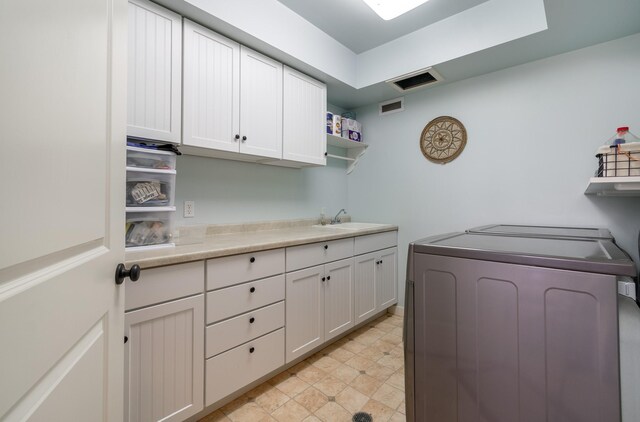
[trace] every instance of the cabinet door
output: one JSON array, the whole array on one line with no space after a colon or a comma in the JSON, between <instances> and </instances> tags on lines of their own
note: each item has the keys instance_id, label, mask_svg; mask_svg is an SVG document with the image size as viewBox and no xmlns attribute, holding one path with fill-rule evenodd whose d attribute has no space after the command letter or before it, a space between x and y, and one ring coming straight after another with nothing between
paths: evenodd
<instances>
[{"instance_id":1,"label":"cabinet door","mask_svg":"<svg viewBox=\"0 0 640 422\"><path fill-rule=\"evenodd\" d=\"M389 307L397 302L397 248L390 248L377 253L380 258L378 262L376 270L376 290L377 310L381 311Z\"/></svg>"},{"instance_id":2,"label":"cabinet door","mask_svg":"<svg viewBox=\"0 0 640 422\"><path fill-rule=\"evenodd\" d=\"M354 323L353 293L354 289L354 262L353 258L330 263L325 265L325 276L324 287L325 291L324 312L325 316L324 321L324 331L325 341L329 340L353 327Z\"/></svg>"},{"instance_id":3,"label":"cabinet door","mask_svg":"<svg viewBox=\"0 0 640 422\"><path fill-rule=\"evenodd\" d=\"M378 259L376 253L360 255L355 257L355 306L355 323L357 324L374 315L376 311L376 263Z\"/></svg>"},{"instance_id":4,"label":"cabinet door","mask_svg":"<svg viewBox=\"0 0 640 422\"><path fill-rule=\"evenodd\" d=\"M141 138L179 143L181 132L181 92L182 78L181 74L182 62L182 20L180 16L146 0L129 0L128 52L128 84L127 135Z\"/></svg>"},{"instance_id":5,"label":"cabinet door","mask_svg":"<svg viewBox=\"0 0 640 422\"><path fill-rule=\"evenodd\" d=\"M324 291L321 279L324 275L324 266L322 265L295 272L286 274L286 359L287 363L320 345L324 342L324 334L323 330L324 320Z\"/></svg>"},{"instance_id":6,"label":"cabinet door","mask_svg":"<svg viewBox=\"0 0 640 422\"><path fill-rule=\"evenodd\" d=\"M240 148L241 153L273 158L282 158L282 107L283 69L282 64L242 46L241 51L241 62L240 135L242 136Z\"/></svg>"},{"instance_id":7,"label":"cabinet door","mask_svg":"<svg viewBox=\"0 0 640 422\"><path fill-rule=\"evenodd\" d=\"M283 122L283 159L312 164L325 165L326 161L325 153L327 144L326 137L326 85L290 68L285 65L284 72Z\"/></svg>"},{"instance_id":8,"label":"cabinet door","mask_svg":"<svg viewBox=\"0 0 640 422\"><path fill-rule=\"evenodd\" d=\"M237 152L239 151L239 129L240 61L240 45L193 22L185 20L184 25L184 128L183 145Z\"/></svg>"},{"instance_id":9,"label":"cabinet door","mask_svg":"<svg viewBox=\"0 0 640 422\"><path fill-rule=\"evenodd\" d=\"M144 421L182 421L203 409L204 365L204 295L174 301L131 312L125 314L125 334L129 337L125 346L125 421L131 422Z\"/></svg>"}]
</instances>

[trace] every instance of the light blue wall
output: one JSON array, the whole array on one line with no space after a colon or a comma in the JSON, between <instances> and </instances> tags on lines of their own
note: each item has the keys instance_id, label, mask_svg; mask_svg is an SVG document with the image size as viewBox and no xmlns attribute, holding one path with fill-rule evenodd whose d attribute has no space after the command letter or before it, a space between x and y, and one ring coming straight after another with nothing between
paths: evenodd
<instances>
[{"instance_id":1,"label":"light blue wall","mask_svg":"<svg viewBox=\"0 0 640 422\"><path fill-rule=\"evenodd\" d=\"M177 218L177 225L212 224L319 217L322 207L326 207L327 213L336 212L347 205L346 169L343 162L329 160L326 167L294 169L251 163L191 156L180 156L177 163L176 203L178 207ZM195 218L183 218L182 205L185 200L195 200Z\"/></svg>"},{"instance_id":2,"label":"light blue wall","mask_svg":"<svg viewBox=\"0 0 640 422\"><path fill-rule=\"evenodd\" d=\"M430 235L455 231L490 223L553 224L601 226L610 228L620 245L638 260L637 238L640 227L640 198L605 198L585 196L583 192L598 163L593 154L615 131L617 126L628 125L640 135L640 34L444 86L431 88L405 97L405 112L379 117L376 104L356 110L364 129L364 139L370 146L364 158L348 179L348 209L356 221L395 223L400 226L399 236L400 300L403 300L407 244L411 241ZM442 115L450 115L462 121L468 132L468 144L459 158L446 166L429 162L422 156L418 142L422 129L431 119Z\"/></svg>"}]
</instances>

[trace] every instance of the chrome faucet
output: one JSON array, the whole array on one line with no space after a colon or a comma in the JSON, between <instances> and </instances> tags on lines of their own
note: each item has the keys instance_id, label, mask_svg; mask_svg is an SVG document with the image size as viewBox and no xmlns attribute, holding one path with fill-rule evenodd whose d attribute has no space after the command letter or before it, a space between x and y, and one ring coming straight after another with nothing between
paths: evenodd
<instances>
[{"instance_id":1,"label":"chrome faucet","mask_svg":"<svg viewBox=\"0 0 640 422\"><path fill-rule=\"evenodd\" d=\"M345 209L341 209L330 222L330 224L337 224L341 223L341 219L340 221L339 216L342 212L343 213L346 215L347 213Z\"/></svg>"}]
</instances>

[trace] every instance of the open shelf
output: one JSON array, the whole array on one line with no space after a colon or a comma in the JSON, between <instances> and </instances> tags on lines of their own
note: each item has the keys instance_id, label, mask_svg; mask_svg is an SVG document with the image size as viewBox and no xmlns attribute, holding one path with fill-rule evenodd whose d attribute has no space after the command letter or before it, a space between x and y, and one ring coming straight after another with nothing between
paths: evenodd
<instances>
[{"instance_id":1,"label":"open shelf","mask_svg":"<svg viewBox=\"0 0 640 422\"><path fill-rule=\"evenodd\" d=\"M329 158L344 160L348 162L347 170L347 174L349 174L353 171L361 157L363 156L367 149L368 145L362 142L352 141L348 139L333 135L327 133L327 143L332 146L346 149L347 156L339 156L331 154L325 154Z\"/></svg>"},{"instance_id":2,"label":"open shelf","mask_svg":"<svg viewBox=\"0 0 640 422\"><path fill-rule=\"evenodd\" d=\"M362 142L353 141L346 138L341 137L329 134L327 134L327 140L328 144L337 147L350 149L355 148L363 148L363 149L368 147L368 145Z\"/></svg>"},{"instance_id":3,"label":"open shelf","mask_svg":"<svg viewBox=\"0 0 640 422\"><path fill-rule=\"evenodd\" d=\"M588 195L609 196L640 196L640 176L630 176L626 177L592 177L584 193Z\"/></svg>"}]
</instances>

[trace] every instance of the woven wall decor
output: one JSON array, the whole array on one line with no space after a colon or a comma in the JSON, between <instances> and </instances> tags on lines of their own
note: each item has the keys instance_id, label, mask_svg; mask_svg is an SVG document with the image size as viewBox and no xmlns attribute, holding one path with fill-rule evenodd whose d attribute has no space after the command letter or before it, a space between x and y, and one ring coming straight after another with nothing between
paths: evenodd
<instances>
[{"instance_id":1,"label":"woven wall decor","mask_svg":"<svg viewBox=\"0 0 640 422\"><path fill-rule=\"evenodd\" d=\"M449 116L440 116L429 122L424 128L420 137L420 147L423 154L428 160L437 163L444 164L452 161L460 155L466 145L467 137L467 133L463 124L458 120Z\"/></svg>"}]
</instances>

